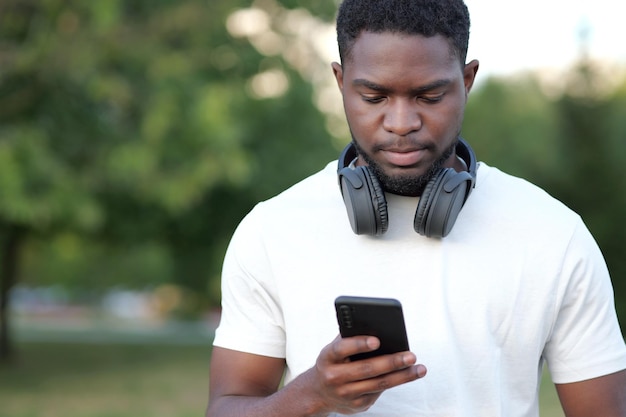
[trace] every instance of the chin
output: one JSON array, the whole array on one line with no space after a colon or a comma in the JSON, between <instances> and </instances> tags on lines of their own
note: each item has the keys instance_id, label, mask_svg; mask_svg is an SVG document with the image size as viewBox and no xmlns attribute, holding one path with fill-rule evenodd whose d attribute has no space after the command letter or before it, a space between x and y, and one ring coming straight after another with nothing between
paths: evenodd
<instances>
[{"instance_id":1,"label":"chin","mask_svg":"<svg viewBox=\"0 0 626 417\"><path fill-rule=\"evenodd\" d=\"M426 186L434 174L435 173L428 172L425 174L405 175L389 175L382 173L376 173L377 176L381 185L386 192L404 196L416 197L422 195L423 192Z\"/></svg>"}]
</instances>

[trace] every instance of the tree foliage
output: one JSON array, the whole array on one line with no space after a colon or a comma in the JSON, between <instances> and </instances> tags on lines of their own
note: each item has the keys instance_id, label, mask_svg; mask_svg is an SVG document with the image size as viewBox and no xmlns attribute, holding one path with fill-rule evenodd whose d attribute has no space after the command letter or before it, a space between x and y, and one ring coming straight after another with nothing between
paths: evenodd
<instances>
[{"instance_id":1,"label":"tree foliage","mask_svg":"<svg viewBox=\"0 0 626 417\"><path fill-rule=\"evenodd\" d=\"M217 280L223 251L235 224L253 204L319 168L319 159L330 159L335 153L324 127L324 118L311 101L311 86L280 57L266 57L244 39L233 39L224 26L230 13L248 2L166 1L137 1L7 0L0 5L0 223L3 294L0 317L7 324L6 294L17 276L35 284L63 282L66 286L99 289L122 283L135 287L169 280L195 294L199 307L211 302L208 287ZM269 69L283 76L289 87L269 98L251 97L250 79ZM0 356L8 352L6 327L2 328ZM315 0L312 5L322 13L327 3Z\"/></svg>"},{"instance_id":2,"label":"tree foliage","mask_svg":"<svg viewBox=\"0 0 626 417\"><path fill-rule=\"evenodd\" d=\"M623 174L626 161L626 123L623 112L626 97L623 88L607 94L598 84L602 79L593 63L583 58L572 72L567 91L556 103L560 128L559 154L563 156L563 163L560 167L562 173L554 187L554 193L580 213L597 240L604 254L612 276L617 299L618 312L622 318L622 326L626 326L626 284L623 279L626 275L626 261L623 255L623 245L625 230L620 221L626 211L626 195L621 191L626 189L626 178Z\"/></svg>"},{"instance_id":3,"label":"tree foliage","mask_svg":"<svg viewBox=\"0 0 626 417\"><path fill-rule=\"evenodd\" d=\"M263 0L253 1L159 0L125 2L118 0L4 0L0 5L0 356L8 354L8 292L17 280L34 285L59 284L71 289L98 291L118 285L141 288L171 282L189 294L182 308L187 315L218 304L219 273L225 248L237 223L256 202L266 199L320 168L339 154L334 144L350 139L330 137L327 117L313 103L323 102L315 85L322 71L331 71L327 62L321 62L304 42L320 29L311 16L330 22L336 11L336 0ZM626 102L626 85L601 95L591 65L572 69L573 81L561 96L549 99L535 76L481 80L470 97L463 133L482 160L537 183L581 213L603 249L614 279L622 317L626 317L626 289L620 279L626 272L620 249L624 231L618 226L626 207L622 169L626 157L624 109ZM234 29L233 16L241 18Z\"/></svg>"}]
</instances>

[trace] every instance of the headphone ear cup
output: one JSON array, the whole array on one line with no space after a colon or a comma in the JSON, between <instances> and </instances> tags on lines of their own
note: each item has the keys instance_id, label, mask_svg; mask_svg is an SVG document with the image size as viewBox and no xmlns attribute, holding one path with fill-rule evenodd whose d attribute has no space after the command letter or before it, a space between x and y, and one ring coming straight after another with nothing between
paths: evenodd
<instances>
[{"instance_id":1,"label":"headphone ear cup","mask_svg":"<svg viewBox=\"0 0 626 417\"><path fill-rule=\"evenodd\" d=\"M383 191L376 177L364 166L357 166L353 168L342 168L339 172L339 181L343 198L347 211L351 226L355 234L379 235L385 233L388 227L388 223L387 202Z\"/></svg>"},{"instance_id":2,"label":"headphone ear cup","mask_svg":"<svg viewBox=\"0 0 626 417\"><path fill-rule=\"evenodd\" d=\"M451 230L465 202L468 188L468 182L471 182L471 178L467 172L457 173L453 168L446 168L439 171L439 173L427 184L418 204L414 221L414 228L417 233L429 237L446 237ZM448 190L450 184L454 185Z\"/></svg>"},{"instance_id":3,"label":"headphone ear cup","mask_svg":"<svg viewBox=\"0 0 626 417\"><path fill-rule=\"evenodd\" d=\"M368 184L370 188L371 203L374 208L375 221L377 226L375 235L379 235L385 233L388 229L388 215L386 198L383 190L376 176L365 166L361 166L360 168L368 180Z\"/></svg>"},{"instance_id":4,"label":"headphone ear cup","mask_svg":"<svg viewBox=\"0 0 626 417\"><path fill-rule=\"evenodd\" d=\"M443 179L445 175L445 170L440 170L427 184L419 200L414 220L414 230L421 235L431 237L427 233L427 221L429 217L429 214L433 206L433 200L437 194L437 190L440 190Z\"/></svg>"},{"instance_id":5,"label":"headphone ear cup","mask_svg":"<svg viewBox=\"0 0 626 417\"><path fill-rule=\"evenodd\" d=\"M460 211L475 185L477 173L477 162L473 151L467 142L459 136L459 142L456 148L457 154L465 162L468 171L457 172L451 168L442 169L427 184L418 204L414 220L414 228L417 233L430 237L445 237L449 233L457 218ZM366 166L353 166L358 156L356 148L352 143L345 147L338 159L338 180L352 229L357 234L379 235L385 233L388 227L388 215L385 194L376 177Z\"/></svg>"}]
</instances>

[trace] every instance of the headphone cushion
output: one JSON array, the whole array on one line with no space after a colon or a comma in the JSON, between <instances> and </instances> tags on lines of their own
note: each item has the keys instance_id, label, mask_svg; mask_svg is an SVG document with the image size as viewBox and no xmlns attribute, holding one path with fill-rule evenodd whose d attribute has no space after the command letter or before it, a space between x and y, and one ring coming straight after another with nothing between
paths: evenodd
<instances>
[{"instance_id":1,"label":"headphone cushion","mask_svg":"<svg viewBox=\"0 0 626 417\"><path fill-rule=\"evenodd\" d=\"M446 171L446 169L442 169L428 182L419 200L414 220L414 228L417 233L428 236L427 231L427 222L431 209L433 206L433 201L438 193L442 186Z\"/></svg>"},{"instance_id":2,"label":"headphone cushion","mask_svg":"<svg viewBox=\"0 0 626 417\"><path fill-rule=\"evenodd\" d=\"M458 216L471 189L472 182L472 178L466 171L458 172L451 168L445 168L439 172L437 176L430 181L420 199L416 213L414 224L415 231L422 235L429 237L445 237L451 230Z\"/></svg>"},{"instance_id":3,"label":"headphone cushion","mask_svg":"<svg viewBox=\"0 0 626 417\"><path fill-rule=\"evenodd\" d=\"M364 166L357 166L353 168L346 167L340 170L338 174L341 191L347 211L350 224L355 234L378 235L384 233L387 229L388 225L387 202L383 191L376 177Z\"/></svg>"},{"instance_id":4,"label":"headphone cushion","mask_svg":"<svg viewBox=\"0 0 626 417\"><path fill-rule=\"evenodd\" d=\"M363 166L358 167L363 170L363 175L366 179L370 192L372 204L374 211L377 225L375 234L378 235L385 233L388 228L388 215L387 204L384 192L377 178L371 172L368 168Z\"/></svg>"}]
</instances>

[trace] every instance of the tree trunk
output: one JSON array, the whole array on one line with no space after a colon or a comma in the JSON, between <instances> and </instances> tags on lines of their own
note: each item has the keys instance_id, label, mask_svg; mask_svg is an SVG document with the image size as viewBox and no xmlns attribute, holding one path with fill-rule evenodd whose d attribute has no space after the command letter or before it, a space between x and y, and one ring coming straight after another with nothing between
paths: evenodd
<instances>
[{"instance_id":1,"label":"tree trunk","mask_svg":"<svg viewBox=\"0 0 626 417\"><path fill-rule=\"evenodd\" d=\"M6 227L0 229L4 236L0 237L2 244L0 248L0 334L0 362L7 362L14 358L15 352L10 335L9 310L9 293L17 279L17 272L19 248L24 232L23 228L16 225L10 224Z\"/></svg>"}]
</instances>

